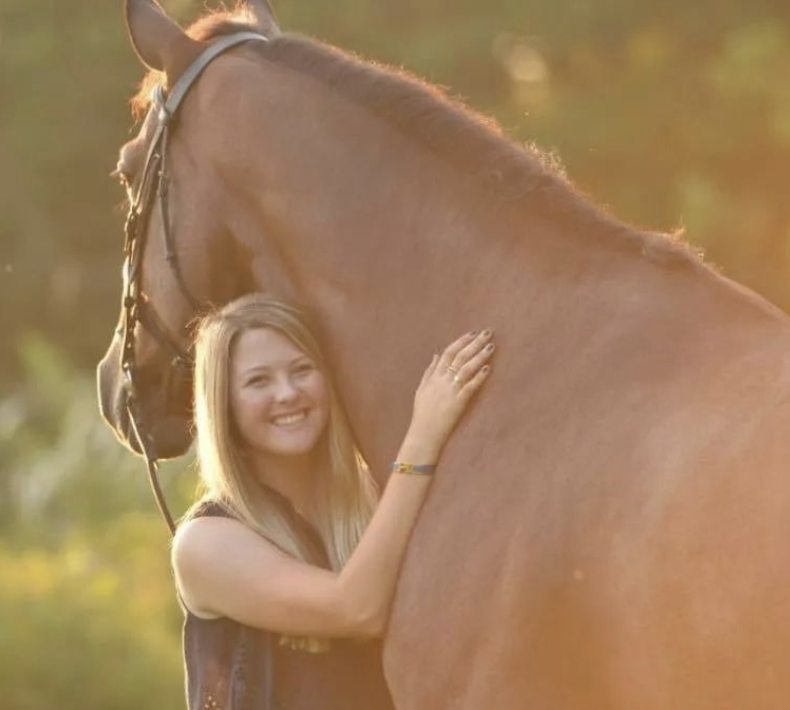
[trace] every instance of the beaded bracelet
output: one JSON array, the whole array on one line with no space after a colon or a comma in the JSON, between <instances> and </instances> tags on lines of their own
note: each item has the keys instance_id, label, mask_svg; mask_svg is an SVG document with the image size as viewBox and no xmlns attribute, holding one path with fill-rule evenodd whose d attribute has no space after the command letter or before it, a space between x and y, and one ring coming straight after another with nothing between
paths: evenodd
<instances>
[{"instance_id":1,"label":"beaded bracelet","mask_svg":"<svg viewBox=\"0 0 790 710\"><path fill-rule=\"evenodd\" d=\"M392 463L391 470L394 473L429 475L433 474L436 468L436 464L413 464L396 461Z\"/></svg>"}]
</instances>

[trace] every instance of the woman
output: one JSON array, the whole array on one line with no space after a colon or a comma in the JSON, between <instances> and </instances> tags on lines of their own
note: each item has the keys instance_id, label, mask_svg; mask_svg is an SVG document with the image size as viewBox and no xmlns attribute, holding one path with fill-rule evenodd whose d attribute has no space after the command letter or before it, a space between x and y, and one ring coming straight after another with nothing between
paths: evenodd
<instances>
[{"instance_id":1,"label":"woman","mask_svg":"<svg viewBox=\"0 0 790 710\"><path fill-rule=\"evenodd\" d=\"M402 557L441 450L471 398L487 378L493 347L490 331L467 333L431 360L417 389L411 422L381 500L356 448L321 350L302 313L295 305L263 295L243 297L202 320L196 340L195 411L198 457L204 494L179 525L174 541L172 557L177 586L186 615L184 637L188 703L191 709L376 710L392 707L381 672L379 646L369 640L383 633Z\"/></svg>"}]
</instances>

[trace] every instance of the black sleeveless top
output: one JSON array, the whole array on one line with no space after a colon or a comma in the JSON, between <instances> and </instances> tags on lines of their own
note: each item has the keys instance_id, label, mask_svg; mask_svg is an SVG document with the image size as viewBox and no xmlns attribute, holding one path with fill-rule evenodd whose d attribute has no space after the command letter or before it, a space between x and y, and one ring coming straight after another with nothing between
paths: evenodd
<instances>
[{"instance_id":1,"label":"black sleeveless top","mask_svg":"<svg viewBox=\"0 0 790 710\"><path fill-rule=\"evenodd\" d=\"M185 615L183 635L188 710L394 710L383 675L380 642L333 638L330 651L313 653L279 645L277 635L242 624L228 618L205 619L195 616L182 605ZM279 498L296 527L315 545L319 545L324 567L329 567L321 540L308 523L296 514L284 498ZM191 517L211 516L230 517L220 504L208 502L197 509Z\"/></svg>"}]
</instances>

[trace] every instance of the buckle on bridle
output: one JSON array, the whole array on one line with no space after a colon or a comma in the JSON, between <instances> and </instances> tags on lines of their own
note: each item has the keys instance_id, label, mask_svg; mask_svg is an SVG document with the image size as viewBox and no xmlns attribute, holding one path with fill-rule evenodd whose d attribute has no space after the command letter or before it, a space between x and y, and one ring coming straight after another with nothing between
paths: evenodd
<instances>
[{"instance_id":1,"label":"buckle on bridle","mask_svg":"<svg viewBox=\"0 0 790 710\"><path fill-rule=\"evenodd\" d=\"M133 364L127 361L122 363L121 366L124 376L124 389L127 395L127 404L130 405L135 398L135 392L136 388L133 375Z\"/></svg>"},{"instance_id":2,"label":"buckle on bridle","mask_svg":"<svg viewBox=\"0 0 790 710\"><path fill-rule=\"evenodd\" d=\"M158 84L152 89L150 98L152 103L157 109L157 119L160 124L167 124L171 119L173 115L167 108L167 98L165 95L163 84Z\"/></svg>"},{"instance_id":3,"label":"buckle on bridle","mask_svg":"<svg viewBox=\"0 0 790 710\"><path fill-rule=\"evenodd\" d=\"M135 229L139 216L138 212L133 208L128 210L126 219L125 224L125 231L127 235Z\"/></svg>"}]
</instances>

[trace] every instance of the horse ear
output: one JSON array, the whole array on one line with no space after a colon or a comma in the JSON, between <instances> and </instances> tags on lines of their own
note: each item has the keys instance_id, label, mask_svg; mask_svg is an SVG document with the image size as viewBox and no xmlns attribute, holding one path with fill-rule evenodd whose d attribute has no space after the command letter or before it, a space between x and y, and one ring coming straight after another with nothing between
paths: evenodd
<instances>
[{"instance_id":1,"label":"horse ear","mask_svg":"<svg viewBox=\"0 0 790 710\"><path fill-rule=\"evenodd\" d=\"M154 0L125 0L125 14L128 33L132 45L141 62L151 69L165 72L170 82L174 81L200 50L202 45L190 38L176 22L169 17L161 6Z\"/></svg>"},{"instance_id":2,"label":"horse ear","mask_svg":"<svg viewBox=\"0 0 790 710\"><path fill-rule=\"evenodd\" d=\"M274 12L269 0L245 0L248 7L256 22L258 28L266 37L273 37L280 34L280 29Z\"/></svg>"}]
</instances>

